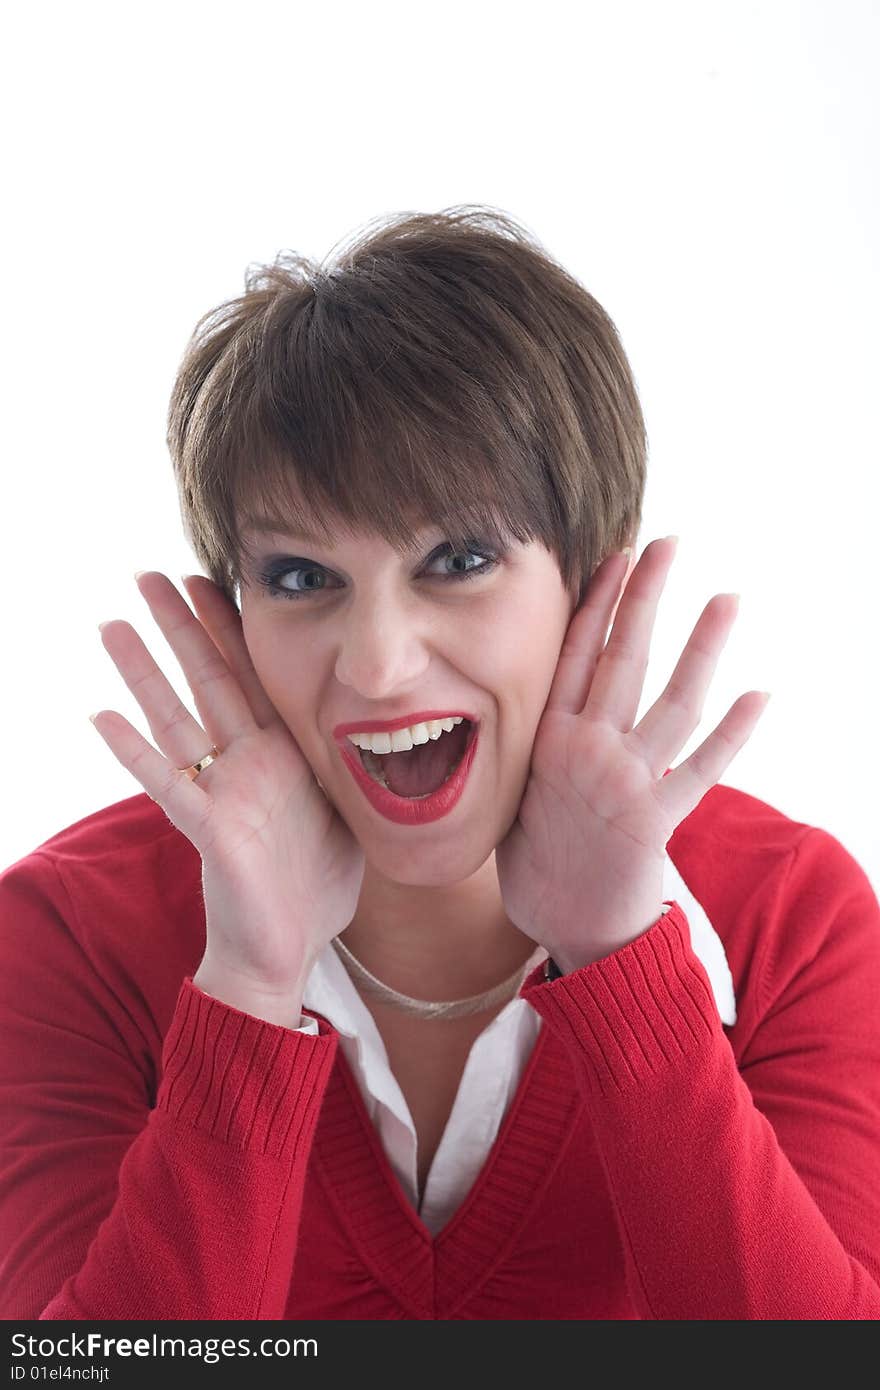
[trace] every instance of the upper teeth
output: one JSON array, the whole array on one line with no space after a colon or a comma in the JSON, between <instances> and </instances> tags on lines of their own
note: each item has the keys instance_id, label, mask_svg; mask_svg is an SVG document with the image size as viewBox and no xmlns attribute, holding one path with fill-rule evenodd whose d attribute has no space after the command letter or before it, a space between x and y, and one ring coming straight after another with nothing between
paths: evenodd
<instances>
[{"instance_id":1,"label":"upper teeth","mask_svg":"<svg viewBox=\"0 0 880 1390\"><path fill-rule=\"evenodd\" d=\"M361 749L369 750L376 754L385 754L395 751L407 751L416 746L439 738L442 733L451 731L453 727L463 722L463 717L449 717L439 720L432 720L390 732L360 732L348 733L347 738Z\"/></svg>"}]
</instances>

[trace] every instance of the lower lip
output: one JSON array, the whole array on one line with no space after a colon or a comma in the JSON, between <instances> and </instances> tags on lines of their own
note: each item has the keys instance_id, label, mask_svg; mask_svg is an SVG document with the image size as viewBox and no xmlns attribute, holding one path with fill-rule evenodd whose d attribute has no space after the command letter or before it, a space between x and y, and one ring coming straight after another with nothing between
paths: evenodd
<instances>
[{"instance_id":1,"label":"lower lip","mask_svg":"<svg viewBox=\"0 0 880 1390\"><path fill-rule=\"evenodd\" d=\"M376 782L365 770L357 753L352 755L347 748L342 748L342 756L358 784L373 807L387 819L398 824L419 825L437 820L450 813L461 797L474 759L478 738L478 729L472 732L470 742L461 761L452 776L433 793L420 800L397 796L389 789Z\"/></svg>"}]
</instances>

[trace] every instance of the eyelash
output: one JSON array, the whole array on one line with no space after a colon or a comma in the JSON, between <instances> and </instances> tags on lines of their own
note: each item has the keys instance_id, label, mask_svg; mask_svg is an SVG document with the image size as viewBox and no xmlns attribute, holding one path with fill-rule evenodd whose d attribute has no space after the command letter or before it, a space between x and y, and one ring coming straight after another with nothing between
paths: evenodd
<instances>
[{"instance_id":1,"label":"eyelash","mask_svg":"<svg viewBox=\"0 0 880 1390\"><path fill-rule=\"evenodd\" d=\"M277 582L282 578L293 573L310 570L324 572L324 567L309 561L295 564L281 563L270 567L258 577L270 597L298 600L331 591L319 588L294 590L283 587ZM463 550L456 550L450 543L429 558L428 564L451 555L476 555L487 562L478 567L456 573L434 576L444 582L461 582L485 575L495 569L499 561L498 556L487 549L468 543Z\"/></svg>"}]
</instances>

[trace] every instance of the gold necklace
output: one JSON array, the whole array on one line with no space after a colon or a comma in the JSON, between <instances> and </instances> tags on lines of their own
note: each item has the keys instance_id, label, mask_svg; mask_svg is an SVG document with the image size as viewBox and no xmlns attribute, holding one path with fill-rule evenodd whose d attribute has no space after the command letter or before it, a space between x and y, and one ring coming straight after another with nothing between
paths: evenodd
<instances>
[{"instance_id":1,"label":"gold necklace","mask_svg":"<svg viewBox=\"0 0 880 1390\"><path fill-rule=\"evenodd\" d=\"M481 994L455 1001L430 1001L417 999L401 993L382 983L364 967L338 937L332 939L332 944L352 974L367 992L406 1013L426 1018L452 1018L475 1014L503 1001L513 998L518 992L532 961L532 956L504 981Z\"/></svg>"}]
</instances>

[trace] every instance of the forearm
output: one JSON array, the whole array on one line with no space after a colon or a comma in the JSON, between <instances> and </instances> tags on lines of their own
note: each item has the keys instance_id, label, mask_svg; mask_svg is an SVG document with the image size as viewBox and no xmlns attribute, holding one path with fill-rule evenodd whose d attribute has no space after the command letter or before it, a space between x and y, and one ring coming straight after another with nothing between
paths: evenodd
<instances>
[{"instance_id":1,"label":"forearm","mask_svg":"<svg viewBox=\"0 0 880 1390\"><path fill-rule=\"evenodd\" d=\"M281 1318L284 1314L295 1250L308 1155L337 1040L331 1032L312 1037L270 1025L227 1008L185 983L164 1047L164 1070L153 1112L121 1162L116 1202L96 1233L83 1263L39 1315L44 1319L125 1318L186 1319Z\"/></svg>"},{"instance_id":2,"label":"forearm","mask_svg":"<svg viewBox=\"0 0 880 1390\"><path fill-rule=\"evenodd\" d=\"M614 956L529 992L530 1001L565 1040L592 1121L626 1256L632 1299L644 1317L662 1319L860 1319L880 1317L880 1289L868 1269L846 1249L780 1145L771 1123L756 1105L721 1026L704 973L675 925L664 922ZM847 1164L841 1142L840 1169Z\"/></svg>"}]
</instances>

